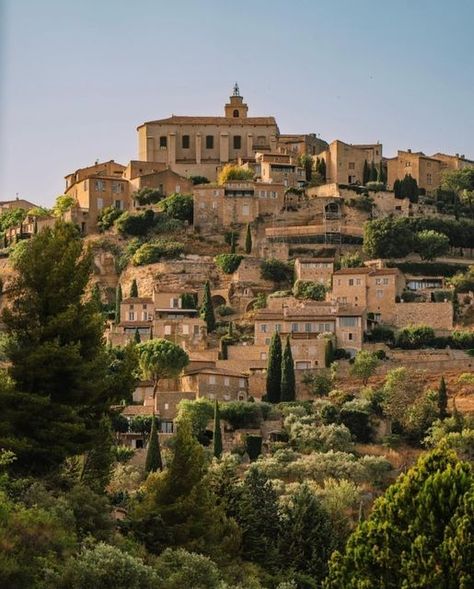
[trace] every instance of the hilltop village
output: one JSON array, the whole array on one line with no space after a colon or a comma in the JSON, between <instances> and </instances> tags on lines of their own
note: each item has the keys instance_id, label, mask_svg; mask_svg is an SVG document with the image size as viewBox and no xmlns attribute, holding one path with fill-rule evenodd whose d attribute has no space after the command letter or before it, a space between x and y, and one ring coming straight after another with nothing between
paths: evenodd
<instances>
[{"instance_id":1,"label":"hilltop village","mask_svg":"<svg viewBox=\"0 0 474 589\"><path fill-rule=\"evenodd\" d=\"M138 159L123 165L112 160L78 169L66 176L65 191L51 211L22 199L0 202L3 220L2 306L7 305L11 269L7 255L43 228L54 225L58 218L75 223L94 252L95 276L89 290L100 299L106 321L106 340L115 347L162 337L184 348L190 361L179 377L160 379L157 395L152 381L141 380L123 414L129 419L157 414L162 434L172 434L180 401L203 399L222 402L268 400L268 373L273 335L278 333L282 347L291 350L295 384L288 400L310 400L320 395L318 384L337 377L338 386L349 390L357 373L357 358L375 358L370 375L378 383L392 369L409 365L430 386L443 376L450 382L453 395L462 389L456 378L473 370L474 316L472 249L474 245L473 192L461 183L473 171L474 162L461 155L399 151L395 157L385 158L382 143L354 145L338 140L328 143L315 134L282 134L273 116L251 116L236 84L221 116L176 116L145 122L138 127ZM133 431L122 435L126 444L138 449L146 446L146 435ZM471 409L470 400L460 395L457 406ZM259 431L266 440L270 433Z\"/></svg>"},{"instance_id":2,"label":"hilltop village","mask_svg":"<svg viewBox=\"0 0 474 589\"><path fill-rule=\"evenodd\" d=\"M125 589L332 589L473 588L474 478L474 162L463 155L401 151L387 159L381 143L355 145L338 140L328 143L315 134L282 134L273 116L251 116L236 84L221 116L177 116L146 122L138 127L138 158L123 165L110 159L67 173L65 189L50 210L21 198L0 202L0 463L0 588L85 589L92 586Z\"/></svg>"}]
</instances>

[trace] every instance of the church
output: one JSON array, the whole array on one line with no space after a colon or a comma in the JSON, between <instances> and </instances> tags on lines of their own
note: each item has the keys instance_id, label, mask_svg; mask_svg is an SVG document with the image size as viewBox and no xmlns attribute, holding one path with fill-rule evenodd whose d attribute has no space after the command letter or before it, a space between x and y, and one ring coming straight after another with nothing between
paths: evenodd
<instances>
[{"instance_id":1,"label":"church","mask_svg":"<svg viewBox=\"0 0 474 589\"><path fill-rule=\"evenodd\" d=\"M273 116L255 117L248 117L248 105L244 102L236 82L233 89L233 93L224 107L224 116L172 116L167 118L146 122L138 127L139 160L149 162L158 162L164 164L182 176L204 176L212 181L216 179L218 169L228 162L234 162L240 159L254 159L256 152L276 152L280 135L278 126Z\"/></svg>"}]
</instances>

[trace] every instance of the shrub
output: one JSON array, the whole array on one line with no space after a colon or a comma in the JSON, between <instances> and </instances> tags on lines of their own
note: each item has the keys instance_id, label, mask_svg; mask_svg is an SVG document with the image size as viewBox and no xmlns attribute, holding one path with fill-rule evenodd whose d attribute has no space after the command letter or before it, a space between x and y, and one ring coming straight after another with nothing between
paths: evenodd
<instances>
[{"instance_id":1,"label":"shrub","mask_svg":"<svg viewBox=\"0 0 474 589\"><path fill-rule=\"evenodd\" d=\"M218 184L222 185L228 182L235 181L249 181L253 179L254 174L253 170L239 166L230 164L226 164L223 168L219 174L218 179Z\"/></svg>"},{"instance_id":2,"label":"shrub","mask_svg":"<svg viewBox=\"0 0 474 589\"><path fill-rule=\"evenodd\" d=\"M415 349L432 346L435 341L435 336L434 331L431 327L423 325L419 325L417 326L411 326L401 329L398 333L396 340L396 345L401 348L406 349Z\"/></svg>"},{"instance_id":3,"label":"shrub","mask_svg":"<svg viewBox=\"0 0 474 589\"><path fill-rule=\"evenodd\" d=\"M359 251L352 253L347 253L341 256L340 261L340 268L355 268L363 266L363 262Z\"/></svg>"},{"instance_id":4,"label":"shrub","mask_svg":"<svg viewBox=\"0 0 474 589\"><path fill-rule=\"evenodd\" d=\"M160 209L166 213L168 217L182 221L186 221L191 224L193 223L193 199L192 195L174 193L160 202Z\"/></svg>"},{"instance_id":5,"label":"shrub","mask_svg":"<svg viewBox=\"0 0 474 589\"><path fill-rule=\"evenodd\" d=\"M231 274L237 270L243 258L243 255L233 254L227 254L223 253L225 254L220 254L215 257L214 260L216 264L223 272L227 274Z\"/></svg>"},{"instance_id":6,"label":"shrub","mask_svg":"<svg viewBox=\"0 0 474 589\"><path fill-rule=\"evenodd\" d=\"M388 327L381 325L376 325L371 331L368 335L369 341L376 342L394 342L394 331Z\"/></svg>"},{"instance_id":7,"label":"shrub","mask_svg":"<svg viewBox=\"0 0 474 589\"><path fill-rule=\"evenodd\" d=\"M132 261L134 265L138 266L157 262L163 258L176 258L184 252L184 243L179 242L160 240L156 240L151 242L146 243L139 247L133 256Z\"/></svg>"},{"instance_id":8,"label":"shrub","mask_svg":"<svg viewBox=\"0 0 474 589\"><path fill-rule=\"evenodd\" d=\"M123 213L123 211L113 206L103 208L100 212L99 211L97 224L100 231L104 231L110 228L114 223Z\"/></svg>"},{"instance_id":9,"label":"shrub","mask_svg":"<svg viewBox=\"0 0 474 589\"><path fill-rule=\"evenodd\" d=\"M326 288L324 284L315 282L299 280L295 282L293 289L293 293L296 298L307 299L318 301L322 301L325 300L326 292Z\"/></svg>"},{"instance_id":10,"label":"shrub","mask_svg":"<svg viewBox=\"0 0 474 589\"><path fill-rule=\"evenodd\" d=\"M367 189L377 192L380 191L385 190L385 184L384 182L374 181L370 181L365 184L365 185Z\"/></svg>"},{"instance_id":11,"label":"shrub","mask_svg":"<svg viewBox=\"0 0 474 589\"><path fill-rule=\"evenodd\" d=\"M340 411L340 421L347 427L358 442L366 443L371 441L372 437L372 430L370 424L370 415L369 410L370 404L368 401L355 400L344 403Z\"/></svg>"},{"instance_id":12,"label":"shrub","mask_svg":"<svg viewBox=\"0 0 474 589\"><path fill-rule=\"evenodd\" d=\"M233 308L225 305L221 305L215 308L215 312L222 317L224 316L228 316L234 314L235 312Z\"/></svg>"},{"instance_id":13,"label":"shrub","mask_svg":"<svg viewBox=\"0 0 474 589\"><path fill-rule=\"evenodd\" d=\"M191 176L188 178L192 181L193 185L204 184L209 184L210 182L208 178L203 176L197 175L195 176Z\"/></svg>"},{"instance_id":14,"label":"shrub","mask_svg":"<svg viewBox=\"0 0 474 589\"><path fill-rule=\"evenodd\" d=\"M127 212L122 213L115 221L115 225L120 233L135 236L145 236L151 228L153 228L156 222L156 217L154 212L150 209L146 210L146 211L134 214Z\"/></svg>"},{"instance_id":15,"label":"shrub","mask_svg":"<svg viewBox=\"0 0 474 589\"><path fill-rule=\"evenodd\" d=\"M261 265L261 277L266 280L270 280L279 283L286 282L293 283L293 276L294 270L292 265L277 259L270 259L263 261Z\"/></svg>"},{"instance_id":16,"label":"shrub","mask_svg":"<svg viewBox=\"0 0 474 589\"><path fill-rule=\"evenodd\" d=\"M254 309L261 309L266 308L267 304L267 298L265 294L263 293L258 293L254 304Z\"/></svg>"},{"instance_id":17,"label":"shrub","mask_svg":"<svg viewBox=\"0 0 474 589\"><path fill-rule=\"evenodd\" d=\"M154 204L162 200L164 196L159 190L152 188L147 187L143 187L132 194L131 197L141 206L149 204Z\"/></svg>"},{"instance_id":18,"label":"shrub","mask_svg":"<svg viewBox=\"0 0 474 589\"><path fill-rule=\"evenodd\" d=\"M452 346L456 348L463 349L468 349L474 347L474 331L453 331L451 335Z\"/></svg>"}]
</instances>

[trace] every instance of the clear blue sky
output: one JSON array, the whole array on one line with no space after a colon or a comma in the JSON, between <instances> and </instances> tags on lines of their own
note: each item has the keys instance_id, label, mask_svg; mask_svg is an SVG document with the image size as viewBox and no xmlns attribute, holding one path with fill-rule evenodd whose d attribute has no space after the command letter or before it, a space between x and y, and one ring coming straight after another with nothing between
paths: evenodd
<instances>
[{"instance_id":1,"label":"clear blue sky","mask_svg":"<svg viewBox=\"0 0 474 589\"><path fill-rule=\"evenodd\" d=\"M354 143L382 141L386 157L409 147L429 154L438 151L463 153L474 159L474 1L470 0L292 0L169 0L3 0L0 37L2 41L0 107L0 200L21 196L48 205L64 190L63 175L96 160L114 159L124 163L137 156L136 128L142 121L178 114L219 114L237 79L251 115L274 115L282 132L316 132L329 141L337 138Z\"/></svg>"}]
</instances>

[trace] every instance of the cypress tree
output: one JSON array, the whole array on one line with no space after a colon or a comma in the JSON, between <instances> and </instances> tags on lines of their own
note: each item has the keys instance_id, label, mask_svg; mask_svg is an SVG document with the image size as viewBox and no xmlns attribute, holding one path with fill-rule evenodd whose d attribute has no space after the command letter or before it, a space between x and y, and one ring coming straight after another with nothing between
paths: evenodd
<instances>
[{"instance_id":1,"label":"cypress tree","mask_svg":"<svg viewBox=\"0 0 474 589\"><path fill-rule=\"evenodd\" d=\"M235 254L236 252L236 243L235 234L233 231L231 234L231 241L230 246L231 250L231 254Z\"/></svg>"},{"instance_id":2,"label":"cypress tree","mask_svg":"<svg viewBox=\"0 0 474 589\"><path fill-rule=\"evenodd\" d=\"M401 193L401 182L398 178L394 181L393 188L395 198L400 199L402 198Z\"/></svg>"},{"instance_id":3,"label":"cypress tree","mask_svg":"<svg viewBox=\"0 0 474 589\"><path fill-rule=\"evenodd\" d=\"M233 337L234 327L234 323L231 321L228 326L228 337L231 338Z\"/></svg>"},{"instance_id":4,"label":"cypress tree","mask_svg":"<svg viewBox=\"0 0 474 589\"><path fill-rule=\"evenodd\" d=\"M319 169L320 174L324 181L326 181L326 163L324 159L321 159L320 162L320 171Z\"/></svg>"},{"instance_id":5,"label":"cypress tree","mask_svg":"<svg viewBox=\"0 0 474 589\"><path fill-rule=\"evenodd\" d=\"M368 165L367 160L364 160L363 173L363 185L365 186L369 180L370 176L369 166Z\"/></svg>"},{"instance_id":6,"label":"cypress tree","mask_svg":"<svg viewBox=\"0 0 474 589\"><path fill-rule=\"evenodd\" d=\"M448 400L447 389L444 377L444 375L441 379L440 384L438 389L437 402L439 414L439 418L443 420L447 417L448 413L447 412L447 406Z\"/></svg>"},{"instance_id":7,"label":"cypress tree","mask_svg":"<svg viewBox=\"0 0 474 589\"><path fill-rule=\"evenodd\" d=\"M154 414L152 417L152 425L149 440L147 451L145 466L145 471L148 473L163 469L159 440L157 425L157 421Z\"/></svg>"},{"instance_id":8,"label":"cypress tree","mask_svg":"<svg viewBox=\"0 0 474 589\"><path fill-rule=\"evenodd\" d=\"M115 324L118 324L120 321L120 311L121 303L123 298L122 293L122 289L120 284L117 285L116 291L115 312Z\"/></svg>"},{"instance_id":9,"label":"cypress tree","mask_svg":"<svg viewBox=\"0 0 474 589\"><path fill-rule=\"evenodd\" d=\"M377 181L377 170L374 161L371 162L369 177L369 179L372 183L373 182Z\"/></svg>"},{"instance_id":10,"label":"cypress tree","mask_svg":"<svg viewBox=\"0 0 474 589\"><path fill-rule=\"evenodd\" d=\"M203 300L200 311L200 316L206 323L208 332L214 331L216 323L214 311L211 294L210 285L209 281L207 281L204 288L204 293Z\"/></svg>"},{"instance_id":11,"label":"cypress tree","mask_svg":"<svg viewBox=\"0 0 474 589\"><path fill-rule=\"evenodd\" d=\"M267 401L271 403L278 403L281 399L281 380L282 358L282 349L280 336L278 332L275 332L272 337L269 350L267 369L266 386L266 393Z\"/></svg>"},{"instance_id":12,"label":"cypress tree","mask_svg":"<svg viewBox=\"0 0 474 589\"><path fill-rule=\"evenodd\" d=\"M223 449L222 439L222 435L220 419L220 414L219 407L217 399L215 402L214 415L214 423L213 446L213 455L218 459L221 457Z\"/></svg>"},{"instance_id":13,"label":"cypress tree","mask_svg":"<svg viewBox=\"0 0 474 589\"><path fill-rule=\"evenodd\" d=\"M131 298L135 298L139 296L138 291L138 287L136 279L133 279L131 286L130 292L130 296Z\"/></svg>"},{"instance_id":14,"label":"cypress tree","mask_svg":"<svg viewBox=\"0 0 474 589\"><path fill-rule=\"evenodd\" d=\"M285 349L282 357L281 380L281 401L286 402L295 401L295 387L296 389L295 381L294 364L292 355L289 334L287 337Z\"/></svg>"},{"instance_id":15,"label":"cypress tree","mask_svg":"<svg viewBox=\"0 0 474 589\"><path fill-rule=\"evenodd\" d=\"M378 177L378 181L382 183L385 183L386 181L385 171L382 160L379 162Z\"/></svg>"},{"instance_id":16,"label":"cypress tree","mask_svg":"<svg viewBox=\"0 0 474 589\"><path fill-rule=\"evenodd\" d=\"M250 224L247 224L246 238L245 243L245 250L246 254L250 254L252 250L252 238Z\"/></svg>"},{"instance_id":17,"label":"cypress tree","mask_svg":"<svg viewBox=\"0 0 474 589\"><path fill-rule=\"evenodd\" d=\"M134 335L134 343L137 344L141 343L141 337L138 328L136 328Z\"/></svg>"}]
</instances>

